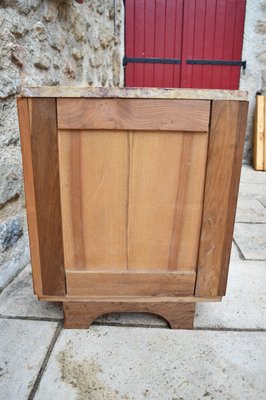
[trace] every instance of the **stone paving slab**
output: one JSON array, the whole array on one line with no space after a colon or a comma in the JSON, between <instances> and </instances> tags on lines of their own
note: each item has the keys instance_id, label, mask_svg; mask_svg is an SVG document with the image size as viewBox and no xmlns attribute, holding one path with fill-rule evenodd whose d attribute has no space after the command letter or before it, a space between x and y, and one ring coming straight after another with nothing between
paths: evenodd
<instances>
[{"instance_id":1,"label":"stone paving slab","mask_svg":"<svg viewBox=\"0 0 266 400\"><path fill-rule=\"evenodd\" d=\"M248 200L250 199L252 200L256 199L260 201L261 202L265 201L266 197L266 185L257 184L253 183L245 184L247 183L242 183L240 184L239 193L239 198L244 198Z\"/></svg>"},{"instance_id":2,"label":"stone paving slab","mask_svg":"<svg viewBox=\"0 0 266 400\"><path fill-rule=\"evenodd\" d=\"M262 199L260 199L260 203L265 207L266 207L266 197Z\"/></svg>"},{"instance_id":3,"label":"stone paving slab","mask_svg":"<svg viewBox=\"0 0 266 400\"><path fill-rule=\"evenodd\" d=\"M33 293L31 271L31 267L27 266L2 292L0 295L0 315L5 316L40 318L63 319L63 314L61 304L48 302L40 302Z\"/></svg>"},{"instance_id":4,"label":"stone paving slab","mask_svg":"<svg viewBox=\"0 0 266 400\"><path fill-rule=\"evenodd\" d=\"M236 216L236 222L240 222L261 223L266 223L266 209L260 201L255 199L248 199L240 197L238 200Z\"/></svg>"},{"instance_id":5,"label":"stone paving slab","mask_svg":"<svg viewBox=\"0 0 266 400\"><path fill-rule=\"evenodd\" d=\"M252 166L248 165L242 165L241 176L240 181L243 183L251 183L262 184L266 185L266 172L260 171L256 171Z\"/></svg>"},{"instance_id":6,"label":"stone paving slab","mask_svg":"<svg viewBox=\"0 0 266 400\"><path fill-rule=\"evenodd\" d=\"M230 260L232 261L239 260L241 259L239 253L239 252L234 242L232 244L231 251L231 255Z\"/></svg>"},{"instance_id":7,"label":"stone paving slab","mask_svg":"<svg viewBox=\"0 0 266 400\"><path fill-rule=\"evenodd\" d=\"M10 319L0 319L0 396L1 400L27 400L36 379L45 357L49 346L54 336L58 324L54 322L12 320Z\"/></svg>"},{"instance_id":8,"label":"stone paving slab","mask_svg":"<svg viewBox=\"0 0 266 400\"><path fill-rule=\"evenodd\" d=\"M234 238L241 251L246 259L255 260L266 260L266 224L260 224L236 223L234 231Z\"/></svg>"},{"instance_id":9,"label":"stone paving slab","mask_svg":"<svg viewBox=\"0 0 266 400\"><path fill-rule=\"evenodd\" d=\"M140 400L144 399L159 400L227 399L242 400L264 400L266 396L266 334L259 332L179 331L160 329L105 327L94 326L87 330L66 330L62 331L53 351L42 380L36 393L35 400L53 399L84 400Z\"/></svg>"},{"instance_id":10,"label":"stone paving slab","mask_svg":"<svg viewBox=\"0 0 266 400\"><path fill-rule=\"evenodd\" d=\"M226 295L220 303L198 303L196 307L196 311L194 327L199 328L246 329L266 329L266 261L232 261L230 266L228 283Z\"/></svg>"}]
</instances>

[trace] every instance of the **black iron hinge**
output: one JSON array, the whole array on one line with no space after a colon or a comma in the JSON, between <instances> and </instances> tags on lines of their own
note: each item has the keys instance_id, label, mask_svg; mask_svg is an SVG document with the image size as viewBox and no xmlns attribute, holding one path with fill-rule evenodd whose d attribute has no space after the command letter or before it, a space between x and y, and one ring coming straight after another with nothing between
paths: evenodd
<instances>
[{"instance_id":1,"label":"black iron hinge","mask_svg":"<svg viewBox=\"0 0 266 400\"><path fill-rule=\"evenodd\" d=\"M129 63L148 63L157 64L155 63L164 64L181 64L181 60L179 59L160 58L150 58L134 57L130 57L124 56L123 61L123 66L125 66Z\"/></svg>"},{"instance_id":2,"label":"black iron hinge","mask_svg":"<svg viewBox=\"0 0 266 400\"><path fill-rule=\"evenodd\" d=\"M231 66L238 66L243 67L243 70L245 70L247 65L246 60L244 61L236 61L218 60L203 60L187 59L186 62L187 64L200 65L212 65Z\"/></svg>"}]
</instances>

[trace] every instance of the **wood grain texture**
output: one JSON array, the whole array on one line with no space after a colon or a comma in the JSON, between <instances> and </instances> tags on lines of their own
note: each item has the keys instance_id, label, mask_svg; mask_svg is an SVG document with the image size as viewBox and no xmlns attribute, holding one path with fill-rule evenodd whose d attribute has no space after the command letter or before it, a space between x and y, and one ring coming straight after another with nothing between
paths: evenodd
<instances>
[{"instance_id":1,"label":"wood grain texture","mask_svg":"<svg viewBox=\"0 0 266 400\"><path fill-rule=\"evenodd\" d=\"M64 314L64 328L77 329L87 329L97 317L110 313L117 312L121 313L122 312L142 312L155 314L164 318L169 324L172 329L192 329L194 320L195 308L195 303L163 303L159 302L153 303L146 303L144 302L135 304L129 303L112 302L108 303L99 302L87 303L74 303L63 302Z\"/></svg>"},{"instance_id":2,"label":"wood grain texture","mask_svg":"<svg viewBox=\"0 0 266 400\"><path fill-rule=\"evenodd\" d=\"M132 269L137 270L195 270L197 265L198 248L202 211L208 135L195 133L146 132L96 131L61 131L59 133L59 149L65 260L66 268L70 270Z\"/></svg>"},{"instance_id":3,"label":"wood grain texture","mask_svg":"<svg viewBox=\"0 0 266 400\"><path fill-rule=\"evenodd\" d=\"M256 170L266 171L266 96L256 96L256 101L257 101L256 105L255 116L254 132L253 155L253 165Z\"/></svg>"},{"instance_id":4,"label":"wood grain texture","mask_svg":"<svg viewBox=\"0 0 266 400\"><path fill-rule=\"evenodd\" d=\"M204 200L203 216L199 252L199 256L196 287L196 296L221 296L225 294L230 256L239 183L248 107L248 103L242 102L214 101L212 105L210 134Z\"/></svg>"},{"instance_id":5,"label":"wood grain texture","mask_svg":"<svg viewBox=\"0 0 266 400\"><path fill-rule=\"evenodd\" d=\"M167 296L192 295L194 290L195 276L195 272L183 272L173 273L167 272L163 273L157 272L124 272L124 273L104 271L100 272L79 271L66 271L67 294L71 296L77 295L84 296L94 296L98 295L107 296Z\"/></svg>"},{"instance_id":6,"label":"wood grain texture","mask_svg":"<svg viewBox=\"0 0 266 400\"><path fill-rule=\"evenodd\" d=\"M246 91L207 89L187 89L181 88L177 89L153 88L120 88L116 87L110 88L102 87L94 88L86 86L43 86L39 87L22 87L20 94L25 97L35 97L80 98L128 98L165 99L215 100L244 101L248 101L248 94Z\"/></svg>"},{"instance_id":7,"label":"wood grain texture","mask_svg":"<svg viewBox=\"0 0 266 400\"><path fill-rule=\"evenodd\" d=\"M127 191L128 169L128 142L127 135L122 132L92 131L88 132L80 131L59 131L59 138L60 168L61 184L65 261L66 269L123 269L127 269L126 242L127 210L128 195Z\"/></svg>"},{"instance_id":8,"label":"wood grain texture","mask_svg":"<svg viewBox=\"0 0 266 400\"><path fill-rule=\"evenodd\" d=\"M48 296L42 295L38 296L38 300L43 301L48 301L71 302L120 302L135 303L144 302L151 303L158 302L158 298L151 296L72 296L68 295L64 296ZM198 297L192 296L160 296L160 302L163 303L168 302L166 303L193 302L221 302L223 296L213 297Z\"/></svg>"},{"instance_id":9,"label":"wood grain texture","mask_svg":"<svg viewBox=\"0 0 266 400\"><path fill-rule=\"evenodd\" d=\"M129 184L128 229L128 269L195 270L197 263L199 236L201 222L208 136L207 134L185 134L181 132L173 134L166 132L154 132L150 134L146 132L137 132L132 135L130 143Z\"/></svg>"},{"instance_id":10,"label":"wood grain texture","mask_svg":"<svg viewBox=\"0 0 266 400\"><path fill-rule=\"evenodd\" d=\"M42 293L41 266L40 257L39 243L37 222L36 207L34 188L34 182L32 164L31 139L29 116L28 98L17 98L18 115L21 141L22 158L23 164L24 182L27 210L28 229L30 242L31 261L33 277L33 281L34 293L39 297Z\"/></svg>"},{"instance_id":11,"label":"wood grain texture","mask_svg":"<svg viewBox=\"0 0 266 400\"><path fill-rule=\"evenodd\" d=\"M60 198L58 147L58 139L56 109L56 99L35 99L29 99L29 104L31 139L32 162L35 196L35 201L37 220L42 282L42 286L43 294L52 295L61 295L65 294L65 282L64 261L62 231L62 224Z\"/></svg>"},{"instance_id":12,"label":"wood grain texture","mask_svg":"<svg viewBox=\"0 0 266 400\"><path fill-rule=\"evenodd\" d=\"M68 99L62 98L57 100L58 108L58 125L59 129L68 129L83 130L87 129L134 130L179 131L187 131L206 132L208 129L209 120L210 102L201 100L174 100L168 101L157 99L154 100L140 99Z\"/></svg>"}]
</instances>

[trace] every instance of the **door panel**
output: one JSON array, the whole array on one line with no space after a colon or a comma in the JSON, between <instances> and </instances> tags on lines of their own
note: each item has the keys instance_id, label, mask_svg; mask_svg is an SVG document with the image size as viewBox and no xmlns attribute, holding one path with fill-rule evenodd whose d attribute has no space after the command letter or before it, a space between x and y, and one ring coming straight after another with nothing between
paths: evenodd
<instances>
[{"instance_id":1,"label":"door panel","mask_svg":"<svg viewBox=\"0 0 266 400\"><path fill-rule=\"evenodd\" d=\"M239 89L240 66L204 65L193 65L187 64L186 60L210 60L233 61L241 61L244 29L245 10L246 0L219 0L215 2L211 0L186 0L184 4L183 36L182 49L182 58L181 87L186 88L200 88Z\"/></svg>"},{"instance_id":2,"label":"door panel","mask_svg":"<svg viewBox=\"0 0 266 400\"><path fill-rule=\"evenodd\" d=\"M169 1L163 0L151 0L147 1L139 0L127 0L125 3L125 23L126 27L125 36L125 50L127 57L181 59L183 4L183 0L173 0ZM181 68L179 64L128 63L126 67L125 76L126 87L180 87L180 74Z\"/></svg>"},{"instance_id":3,"label":"door panel","mask_svg":"<svg viewBox=\"0 0 266 400\"><path fill-rule=\"evenodd\" d=\"M203 193L205 176L210 106L210 101L146 100L58 99L58 108L60 178L64 253L68 292L73 294L80 289L87 295L93 295L92 286L97 285L100 295L109 295L111 289L118 295L127 291L125 274L130 274L132 282L128 284L133 295L151 295L155 291L163 291L164 295L192 294L194 289L203 203ZM148 271L151 276L145 284Z\"/></svg>"},{"instance_id":4,"label":"door panel","mask_svg":"<svg viewBox=\"0 0 266 400\"><path fill-rule=\"evenodd\" d=\"M207 65L188 64L186 60L199 61L205 60L228 61L241 61L245 16L246 0L160 0L125 0L125 56L132 58L159 58L156 63L142 63L129 60L125 69L125 87L171 87L217 89L239 89L240 65ZM179 60L180 64L169 64L163 59L174 60Z\"/></svg>"}]
</instances>

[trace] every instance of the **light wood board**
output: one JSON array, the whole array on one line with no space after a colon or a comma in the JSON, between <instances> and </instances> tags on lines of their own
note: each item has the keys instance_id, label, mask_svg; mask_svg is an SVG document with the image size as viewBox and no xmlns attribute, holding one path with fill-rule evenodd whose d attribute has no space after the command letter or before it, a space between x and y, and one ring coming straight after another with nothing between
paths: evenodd
<instances>
[{"instance_id":1,"label":"light wood board","mask_svg":"<svg viewBox=\"0 0 266 400\"><path fill-rule=\"evenodd\" d=\"M22 87L20 92L21 96L28 97L38 97L77 98L81 97L88 98L128 98L153 99L157 98L166 99L179 99L202 100L213 100L246 101L248 100L248 94L246 91L211 89L185 89L181 88L177 89L157 88L121 88L117 87L111 88L80 86L42 86L40 87Z\"/></svg>"},{"instance_id":2,"label":"light wood board","mask_svg":"<svg viewBox=\"0 0 266 400\"><path fill-rule=\"evenodd\" d=\"M190 133L113 131L70 131L59 131L60 176L61 186L65 263L67 270L135 269L168 270L196 270L201 221L208 138L207 134Z\"/></svg>"},{"instance_id":3,"label":"light wood board","mask_svg":"<svg viewBox=\"0 0 266 400\"><path fill-rule=\"evenodd\" d=\"M169 101L157 99L152 100L142 99L89 99L57 99L58 117L58 128L64 130L64 129L99 130L107 129L114 130L119 130L162 131L183 131L204 132L208 131L210 107L210 102L202 100L174 100Z\"/></svg>"},{"instance_id":4,"label":"light wood board","mask_svg":"<svg viewBox=\"0 0 266 400\"><path fill-rule=\"evenodd\" d=\"M266 96L257 96L256 99L255 122L254 127L253 160L253 164L255 169L261 171L266 171Z\"/></svg>"},{"instance_id":5,"label":"light wood board","mask_svg":"<svg viewBox=\"0 0 266 400\"><path fill-rule=\"evenodd\" d=\"M161 297L165 296L192 295L194 291L195 276L195 272L187 272L180 271L176 273L164 272L165 273L145 271L139 272L135 271L121 272L117 272L103 271L99 272L79 271L66 271L67 292L69 296L81 295L86 296L93 296L100 294L103 296L153 296Z\"/></svg>"}]
</instances>

